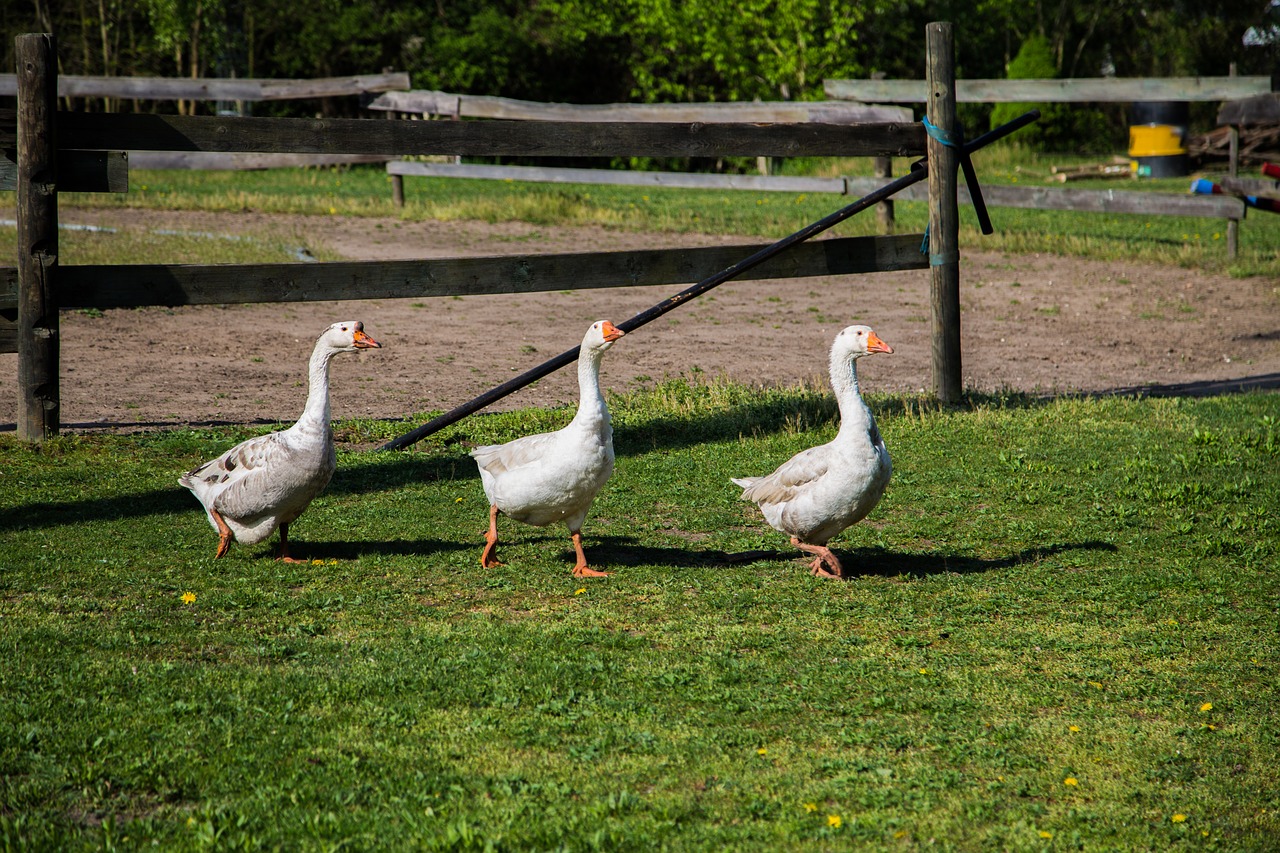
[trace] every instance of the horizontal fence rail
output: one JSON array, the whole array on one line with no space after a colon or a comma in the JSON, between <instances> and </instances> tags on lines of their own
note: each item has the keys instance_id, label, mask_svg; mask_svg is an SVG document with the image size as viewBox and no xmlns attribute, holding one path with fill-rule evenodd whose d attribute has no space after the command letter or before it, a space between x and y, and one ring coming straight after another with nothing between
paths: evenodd
<instances>
[{"instance_id":1,"label":"horizontal fence rail","mask_svg":"<svg viewBox=\"0 0 1280 853\"><path fill-rule=\"evenodd\" d=\"M626 123L639 122L766 123L809 123L842 124L877 122L911 122L914 116L909 108L838 101L828 102L728 102L640 104L572 104L537 102L491 96L466 95L430 90L387 91L366 104L366 109L439 116L532 121L585 121Z\"/></svg>"},{"instance_id":2,"label":"horizontal fence rail","mask_svg":"<svg viewBox=\"0 0 1280 853\"><path fill-rule=\"evenodd\" d=\"M393 72L384 74L310 79L206 78L173 78L58 75L57 91L58 97L86 97L149 100L204 100L271 101L345 96L409 89L410 79L406 72ZM0 73L0 96L14 96L17 92L17 75Z\"/></svg>"},{"instance_id":3,"label":"horizontal fence rail","mask_svg":"<svg viewBox=\"0 0 1280 853\"><path fill-rule=\"evenodd\" d=\"M1165 101L1217 101L1244 98L1270 92L1273 84L1270 77L1252 76L1248 77L1122 78L1006 79L957 79L956 96L958 102L975 103L1026 102L1037 103L1069 103ZM926 85L924 80L850 80L828 79L824 81L824 91L828 98L873 103L920 103L926 101Z\"/></svg>"},{"instance_id":4,"label":"horizontal fence rail","mask_svg":"<svg viewBox=\"0 0 1280 853\"><path fill-rule=\"evenodd\" d=\"M64 265L59 268L58 299L63 309L318 301L502 294L589 288L682 284L702 280L767 247L748 244L694 248L417 260L281 264L171 265ZM848 237L805 242L751 270L748 280L841 275L928 268L927 258L920 253L921 234L880 237ZM18 288L15 268L0 268L0 351L14 351L15 328L6 318L17 303Z\"/></svg>"},{"instance_id":5,"label":"horizontal fence rail","mask_svg":"<svg viewBox=\"0 0 1280 853\"><path fill-rule=\"evenodd\" d=\"M808 125L663 123L624 125L594 122L530 122L508 121L462 122L391 121L364 119L237 118L58 112L56 130L59 139L94 139L94 147L110 150L344 154L562 157L877 156L918 156L924 152L925 130L920 124ZM4 144L4 129L0 127L0 147Z\"/></svg>"}]
</instances>

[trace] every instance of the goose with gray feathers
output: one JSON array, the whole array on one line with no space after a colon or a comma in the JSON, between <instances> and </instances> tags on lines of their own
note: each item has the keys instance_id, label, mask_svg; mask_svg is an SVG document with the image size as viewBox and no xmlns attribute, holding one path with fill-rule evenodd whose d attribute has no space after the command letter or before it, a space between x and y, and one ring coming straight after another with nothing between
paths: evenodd
<instances>
[{"instance_id":1,"label":"goose with gray feathers","mask_svg":"<svg viewBox=\"0 0 1280 853\"><path fill-rule=\"evenodd\" d=\"M766 521L778 531L789 534L792 545L815 556L810 569L815 576L838 578L845 574L840 561L826 544L835 535L864 518L879 503L891 476L892 463L873 416L859 393L856 363L859 358L875 353L892 353L893 349L865 325L853 325L842 330L832 343L829 362L830 378L842 419L837 435L831 442L799 452L768 475L731 479L744 490L740 498L758 503Z\"/></svg>"},{"instance_id":2,"label":"goose with gray feathers","mask_svg":"<svg viewBox=\"0 0 1280 853\"><path fill-rule=\"evenodd\" d=\"M359 321L346 321L332 324L319 336L309 361L309 392L300 420L287 429L249 439L179 477L179 483L193 493L205 509L208 520L219 536L215 559L225 556L233 540L250 546L267 539L276 528L280 533L279 560L300 563L288 555L288 527L327 486L337 466L330 419L329 369L332 358L338 354L382 346L365 333Z\"/></svg>"}]
</instances>

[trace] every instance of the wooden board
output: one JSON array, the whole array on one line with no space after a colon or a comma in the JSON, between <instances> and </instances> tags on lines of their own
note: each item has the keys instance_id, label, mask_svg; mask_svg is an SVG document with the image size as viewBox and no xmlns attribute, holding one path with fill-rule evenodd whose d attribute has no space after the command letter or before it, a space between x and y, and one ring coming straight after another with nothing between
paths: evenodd
<instances>
[{"instance_id":1,"label":"wooden board","mask_svg":"<svg viewBox=\"0 0 1280 853\"><path fill-rule=\"evenodd\" d=\"M368 109L393 111L426 115L515 120L612 122L807 123L847 124L873 122L910 122L914 119L910 108L847 102L751 102L628 104L581 104L545 103L490 96L464 95L430 90L386 91L366 105Z\"/></svg>"},{"instance_id":2,"label":"wooden board","mask_svg":"<svg viewBox=\"0 0 1280 853\"><path fill-rule=\"evenodd\" d=\"M1280 123L1280 93L1270 93L1228 102L1221 107L1216 118L1218 125L1230 125L1245 126Z\"/></svg>"},{"instance_id":3,"label":"wooden board","mask_svg":"<svg viewBox=\"0 0 1280 853\"><path fill-rule=\"evenodd\" d=\"M65 309L342 300L497 294L627 286L684 285L702 280L731 267L769 244L695 248L426 260L234 265L60 265L58 279L59 304ZM926 268L927 260L919 251L922 234L885 237L852 237L810 241L791 248L742 276L748 280L855 274ZM0 352L11 339L9 316L17 302L17 280L14 268L0 268Z\"/></svg>"},{"instance_id":4,"label":"wooden board","mask_svg":"<svg viewBox=\"0 0 1280 853\"><path fill-rule=\"evenodd\" d=\"M59 112L57 136L96 147L134 151L192 151L384 155L561 156L592 157L639 156L669 157L770 156L918 156L924 152L925 133L922 125L889 123L844 126L819 124L628 124L585 122L453 121L401 121L344 119L237 118Z\"/></svg>"},{"instance_id":5,"label":"wooden board","mask_svg":"<svg viewBox=\"0 0 1280 853\"><path fill-rule=\"evenodd\" d=\"M58 75L58 97L79 97L154 100L213 100L266 101L345 96L410 88L410 76L404 72L390 72L385 74L309 79L210 78L173 78ZM0 96L16 95L16 74L0 74Z\"/></svg>"},{"instance_id":6,"label":"wooden board","mask_svg":"<svg viewBox=\"0 0 1280 853\"><path fill-rule=\"evenodd\" d=\"M989 207L1006 207L1030 209L1050 209L1105 213L1126 213L1140 215L1173 215L1208 218L1241 219L1244 215L1244 203L1239 199L1230 196L1184 195L1126 190L1092 190L1039 187L1016 187L1004 185L982 185L983 199ZM853 195L864 195L889 182L876 178L848 178L849 192ZM927 187L917 184L903 190L894 197L898 200L928 202ZM958 197L961 203L970 204L971 200L963 181L958 188Z\"/></svg>"},{"instance_id":7,"label":"wooden board","mask_svg":"<svg viewBox=\"0 0 1280 853\"><path fill-rule=\"evenodd\" d=\"M1271 77L1111 78L1024 79L1020 80L974 79L956 81L956 101L971 103L1027 102L1032 103L1076 102L1081 103L1161 101L1218 101L1249 97L1271 91ZM824 90L828 98L873 103L922 103L927 99L924 80L844 80L830 79L824 81Z\"/></svg>"},{"instance_id":8,"label":"wooden board","mask_svg":"<svg viewBox=\"0 0 1280 853\"><path fill-rule=\"evenodd\" d=\"M135 169L234 170L244 171L274 168L297 168L342 165L385 163L388 158L384 155L292 154L283 153L269 154L245 153L131 151L130 162Z\"/></svg>"},{"instance_id":9,"label":"wooden board","mask_svg":"<svg viewBox=\"0 0 1280 853\"><path fill-rule=\"evenodd\" d=\"M387 174L404 176L457 178L559 183L574 183L611 185L796 192L800 193L819 192L845 193L845 178L818 178L794 176L767 176L562 168L549 167L497 166L472 164L431 163L411 161L391 161L386 164Z\"/></svg>"},{"instance_id":10,"label":"wooden board","mask_svg":"<svg viewBox=\"0 0 1280 853\"><path fill-rule=\"evenodd\" d=\"M108 192L123 193L128 192L128 177L129 159L126 151L81 151L61 149L56 153L58 192ZM17 189L17 166L15 149L5 149L0 157L0 191L13 191Z\"/></svg>"}]
</instances>

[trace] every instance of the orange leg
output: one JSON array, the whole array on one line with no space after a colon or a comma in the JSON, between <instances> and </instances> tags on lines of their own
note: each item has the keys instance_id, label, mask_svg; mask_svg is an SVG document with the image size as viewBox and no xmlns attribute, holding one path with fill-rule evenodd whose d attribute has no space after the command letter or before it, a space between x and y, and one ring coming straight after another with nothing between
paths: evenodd
<instances>
[{"instance_id":1,"label":"orange leg","mask_svg":"<svg viewBox=\"0 0 1280 853\"><path fill-rule=\"evenodd\" d=\"M229 550L233 537L232 532L220 514L215 509L209 508L209 514L216 524L219 534L219 541L217 550L215 554L215 560L223 557Z\"/></svg>"},{"instance_id":2,"label":"orange leg","mask_svg":"<svg viewBox=\"0 0 1280 853\"><path fill-rule=\"evenodd\" d=\"M793 536L790 542L796 547L806 552L816 555L816 558L810 566L812 574L819 577L836 578L843 578L843 569L839 560L831 550L825 546L803 543Z\"/></svg>"},{"instance_id":3,"label":"orange leg","mask_svg":"<svg viewBox=\"0 0 1280 853\"><path fill-rule=\"evenodd\" d=\"M296 559L289 556L288 551L288 523L280 525L279 529L280 539L280 544L276 560L288 563L303 563L308 562L304 559Z\"/></svg>"},{"instance_id":4,"label":"orange leg","mask_svg":"<svg viewBox=\"0 0 1280 853\"><path fill-rule=\"evenodd\" d=\"M592 569L588 567L581 539L581 535L579 531L571 531L571 537L575 550L577 559L576 564L572 572L574 577L607 577L609 573Z\"/></svg>"},{"instance_id":5,"label":"orange leg","mask_svg":"<svg viewBox=\"0 0 1280 853\"><path fill-rule=\"evenodd\" d=\"M485 537L486 544L481 556L480 561L483 568L492 568L504 565L495 557L496 546L498 538L496 521L499 511L497 505L491 505L490 512L490 525Z\"/></svg>"}]
</instances>

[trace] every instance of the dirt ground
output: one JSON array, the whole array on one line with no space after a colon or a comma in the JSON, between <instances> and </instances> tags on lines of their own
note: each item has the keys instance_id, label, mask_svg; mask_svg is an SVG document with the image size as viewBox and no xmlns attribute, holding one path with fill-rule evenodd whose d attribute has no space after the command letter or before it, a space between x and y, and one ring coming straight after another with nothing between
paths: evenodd
<instances>
[{"instance_id":1,"label":"dirt ground","mask_svg":"<svg viewBox=\"0 0 1280 853\"><path fill-rule=\"evenodd\" d=\"M385 348L335 359L332 372L333 416L391 418L452 407L575 345L594 319L625 320L681 289L670 286L463 298L182 307L62 314L62 423L67 430L129 430L224 422L245 423L293 421L303 408L307 359L317 334L332 321L358 319ZM1099 392L1146 388L1155 393L1199 393L1243 387L1280 388L1280 282L1267 278L1237 279L1169 267L1037 255L1015 256L970 251L961 261L963 380L968 390L1046 393ZM602 370L606 389L622 390L681 375L720 376L759 385L825 383L827 350L836 331L853 322L867 323L896 349L863 363L860 375L865 392L917 391L931 388L928 271L780 281L733 281L637 330L616 344ZM226 213L62 209L62 222L261 238L268 234L314 252L329 251L354 261L671 247L757 242L714 236L631 233L594 228L544 228L521 223L435 222ZM493 405L507 409L576 400L575 374L566 369ZM3 354L0 362L0 431L15 429L17 355Z\"/></svg>"}]
</instances>

